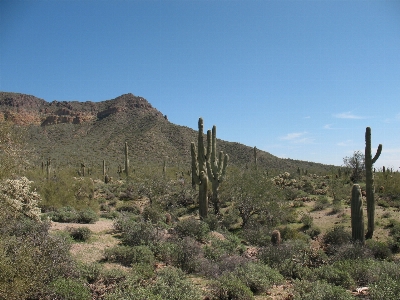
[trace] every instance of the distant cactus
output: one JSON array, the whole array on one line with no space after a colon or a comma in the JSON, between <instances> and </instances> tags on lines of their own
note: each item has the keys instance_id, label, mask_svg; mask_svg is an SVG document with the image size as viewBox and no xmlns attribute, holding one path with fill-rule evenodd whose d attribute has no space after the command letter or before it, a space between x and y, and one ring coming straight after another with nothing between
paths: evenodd
<instances>
[{"instance_id":1,"label":"distant cactus","mask_svg":"<svg viewBox=\"0 0 400 300\"><path fill-rule=\"evenodd\" d=\"M169 224L167 225L171 224L171 218L172 220L171 214L167 213L165 215L165 220L166 224Z\"/></svg>"},{"instance_id":2,"label":"distant cactus","mask_svg":"<svg viewBox=\"0 0 400 300\"><path fill-rule=\"evenodd\" d=\"M256 146L254 146L253 150L254 160L255 168L257 171L257 150Z\"/></svg>"},{"instance_id":3,"label":"distant cactus","mask_svg":"<svg viewBox=\"0 0 400 300\"><path fill-rule=\"evenodd\" d=\"M214 213L219 215L219 202L218 191L220 183L222 183L224 179L229 158L228 154L224 155L223 151L219 151L219 157L217 160L216 147L216 126L214 125L212 129L212 135L210 138L210 130L208 130L207 135L207 143L210 144L211 142L211 156L209 156L206 162L208 179L211 182L213 194L212 195L212 200L214 208Z\"/></svg>"},{"instance_id":4,"label":"distant cactus","mask_svg":"<svg viewBox=\"0 0 400 300\"><path fill-rule=\"evenodd\" d=\"M274 230L271 235L271 243L276 246L279 246L281 242L281 235L279 230Z\"/></svg>"},{"instance_id":5,"label":"distant cactus","mask_svg":"<svg viewBox=\"0 0 400 300\"><path fill-rule=\"evenodd\" d=\"M85 164L83 163L81 163L81 173L84 178L85 176Z\"/></svg>"},{"instance_id":6,"label":"distant cactus","mask_svg":"<svg viewBox=\"0 0 400 300\"><path fill-rule=\"evenodd\" d=\"M125 142L125 160L124 162L125 166L125 171L124 169L127 179L129 176L129 165L128 148L128 144L129 143Z\"/></svg>"},{"instance_id":7,"label":"distant cactus","mask_svg":"<svg viewBox=\"0 0 400 300\"><path fill-rule=\"evenodd\" d=\"M366 236L366 239L371 239L373 235L374 227L375 204L374 195L374 181L373 174L372 169L373 171L373 165L379 157L382 151L382 144L379 144L377 151L374 157L372 159L371 150L371 127L366 127L365 140L366 144L365 149L365 157L366 179L366 190L367 206L368 224L368 228Z\"/></svg>"},{"instance_id":8,"label":"distant cactus","mask_svg":"<svg viewBox=\"0 0 400 300\"><path fill-rule=\"evenodd\" d=\"M365 241L364 230L363 207L363 202L362 198L361 189L358 184L354 184L352 189L351 206L351 217L352 237L353 241L357 241L364 245Z\"/></svg>"},{"instance_id":9,"label":"distant cactus","mask_svg":"<svg viewBox=\"0 0 400 300\"><path fill-rule=\"evenodd\" d=\"M49 157L46 164L46 168L47 180L51 179L50 178L51 166L51 160Z\"/></svg>"}]
</instances>

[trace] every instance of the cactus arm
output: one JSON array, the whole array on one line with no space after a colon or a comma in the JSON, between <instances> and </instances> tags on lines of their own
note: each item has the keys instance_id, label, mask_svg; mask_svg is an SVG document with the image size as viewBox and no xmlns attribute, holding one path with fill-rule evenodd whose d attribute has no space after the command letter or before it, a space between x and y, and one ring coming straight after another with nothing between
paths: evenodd
<instances>
[{"instance_id":1,"label":"cactus arm","mask_svg":"<svg viewBox=\"0 0 400 300\"><path fill-rule=\"evenodd\" d=\"M224 161L222 168L222 171L220 177L219 182L222 183L225 177L226 173L226 169L229 159L229 155L227 154L225 154Z\"/></svg>"},{"instance_id":2,"label":"cactus arm","mask_svg":"<svg viewBox=\"0 0 400 300\"><path fill-rule=\"evenodd\" d=\"M379 157L382 151L382 144L379 144L377 151L373 159L372 160L372 164L374 164Z\"/></svg>"}]
</instances>

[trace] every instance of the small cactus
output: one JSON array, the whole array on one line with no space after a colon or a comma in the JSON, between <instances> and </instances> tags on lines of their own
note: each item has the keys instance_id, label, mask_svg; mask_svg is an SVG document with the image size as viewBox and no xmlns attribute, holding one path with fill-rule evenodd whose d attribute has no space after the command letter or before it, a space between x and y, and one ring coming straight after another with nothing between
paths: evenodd
<instances>
[{"instance_id":1,"label":"small cactus","mask_svg":"<svg viewBox=\"0 0 400 300\"><path fill-rule=\"evenodd\" d=\"M279 246L281 242L281 235L279 230L274 230L273 232L272 230L271 237L271 243L276 246Z\"/></svg>"},{"instance_id":2,"label":"small cactus","mask_svg":"<svg viewBox=\"0 0 400 300\"><path fill-rule=\"evenodd\" d=\"M352 189L351 206L351 217L352 237L353 241L357 241L364 245L365 241L364 230L363 207L363 203L361 189L358 184L354 184Z\"/></svg>"}]
</instances>

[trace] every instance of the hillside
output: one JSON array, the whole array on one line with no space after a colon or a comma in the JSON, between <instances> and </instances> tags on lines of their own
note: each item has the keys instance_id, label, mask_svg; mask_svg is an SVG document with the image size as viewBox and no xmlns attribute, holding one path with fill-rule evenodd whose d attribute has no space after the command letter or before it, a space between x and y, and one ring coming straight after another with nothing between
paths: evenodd
<instances>
[{"instance_id":1,"label":"hillside","mask_svg":"<svg viewBox=\"0 0 400 300\"><path fill-rule=\"evenodd\" d=\"M197 140L197 131L187 127L177 125L169 122L166 116L151 105L146 99L129 94L125 94L113 99L99 102L57 101L48 102L34 96L16 93L0 92L0 120L6 120L25 128L27 133L26 143L35 156L31 159L38 165L50 156L53 165L60 166L70 165L77 166L83 162L88 166L99 170L104 158L108 164L111 174L117 171L117 166L123 164L124 154L123 150L124 142L128 142L130 163L133 168L149 165L161 165L165 158L168 165L177 167L183 171L190 170L190 143ZM315 172L325 172L330 170L332 166L288 159L280 159L267 152L259 151L258 156L259 167L266 170L277 169L293 172L298 168ZM218 140L218 150L230 154L230 163L240 166L251 165L253 161L253 148L238 143ZM193 124L197 124L197 120L193 120Z\"/></svg>"}]
</instances>

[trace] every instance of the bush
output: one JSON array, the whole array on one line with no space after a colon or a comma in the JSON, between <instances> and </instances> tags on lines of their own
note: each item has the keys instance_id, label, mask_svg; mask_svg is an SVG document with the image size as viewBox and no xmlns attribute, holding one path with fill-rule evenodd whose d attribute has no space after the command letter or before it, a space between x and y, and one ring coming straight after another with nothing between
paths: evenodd
<instances>
[{"instance_id":1,"label":"bush","mask_svg":"<svg viewBox=\"0 0 400 300\"><path fill-rule=\"evenodd\" d=\"M344 229L344 226L335 226L334 228L326 232L326 233L323 238L323 243L328 246L339 246L343 244L348 243L351 241L351 233L350 233Z\"/></svg>"},{"instance_id":2,"label":"bush","mask_svg":"<svg viewBox=\"0 0 400 300\"><path fill-rule=\"evenodd\" d=\"M225 300L235 299L240 300L250 300L254 299L253 294L249 287L248 287L237 277L233 274L228 273L223 275L211 284L211 295L212 299Z\"/></svg>"},{"instance_id":3,"label":"bush","mask_svg":"<svg viewBox=\"0 0 400 300\"><path fill-rule=\"evenodd\" d=\"M64 207L60 208L54 212L48 213L49 218L53 221L55 222L68 223L72 223L91 224L96 222L99 218L97 214L93 210L89 208L79 212L74 208L70 206L66 206L68 207Z\"/></svg>"},{"instance_id":4,"label":"bush","mask_svg":"<svg viewBox=\"0 0 400 300\"><path fill-rule=\"evenodd\" d=\"M373 254L375 259L380 259L384 260L385 259L391 259L392 257L392 253L389 247L389 245L383 242L378 241L370 239L366 241L366 247L371 250Z\"/></svg>"},{"instance_id":5,"label":"bush","mask_svg":"<svg viewBox=\"0 0 400 300\"><path fill-rule=\"evenodd\" d=\"M145 221L148 221L154 224L156 224L160 222L164 222L165 220L165 214L162 213L161 209L158 209L153 206L148 206L144 208L142 215Z\"/></svg>"},{"instance_id":6,"label":"bush","mask_svg":"<svg viewBox=\"0 0 400 300\"><path fill-rule=\"evenodd\" d=\"M122 203L117 205L115 209L119 212L127 212L132 213L138 215L140 214L140 210L138 206L131 201L127 202L122 202Z\"/></svg>"},{"instance_id":7,"label":"bush","mask_svg":"<svg viewBox=\"0 0 400 300\"><path fill-rule=\"evenodd\" d=\"M199 241L203 241L206 237L210 230L207 223L201 221L194 218L188 218L182 220L178 222L175 228L176 231L179 237L190 237L194 238Z\"/></svg>"},{"instance_id":8,"label":"bush","mask_svg":"<svg viewBox=\"0 0 400 300\"><path fill-rule=\"evenodd\" d=\"M151 288L153 294L159 296L164 300L188 300L201 299L201 293L199 289L195 287L192 282L186 279L184 273L180 270L176 268L172 267L167 267L160 270L157 276L156 280L154 284Z\"/></svg>"},{"instance_id":9,"label":"bush","mask_svg":"<svg viewBox=\"0 0 400 300\"><path fill-rule=\"evenodd\" d=\"M48 230L50 224L47 222L39 223L22 216L20 218L12 219L14 218L2 219L2 226L0 232L0 295L6 299L37 299L46 289L49 283L60 277L74 279L78 274L69 251L70 245L66 239L58 235L49 235Z\"/></svg>"},{"instance_id":10,"label":"bush","mask_svg":"<svg viewBox=\"0 0 400 300\"><path fill-rule=\"evenodd\" d=\"M384 276L377 281L377 282L370 286L369 293L370 291L370 298L371 300L390 299L396 299L399 297L400 293L400 280L398 279L396 280L391 278L387 276Z\"/></svg>"},{"instance_id":11,"label":"bush","mask_svg":"<svg viewBox=\"0 0 400 300\"><path fill-rule=\"evenodd\" d=\"M122 241L125 245L133 246L146 245L151 245L158 242L159 238L158 232L156 227L152 223L141 220L137 220L137 217L130 215L123 215L114 220L114 228L122 233L121 235Z\"/></svg>"},{"instance_id":12,"label":"bush","mask_svg":"<svg viewBox=\"0 0 400 300\"><path fill-rule=\"evenodd\" d=\"M329 265L324 265L320 267L315 269L314 272L315 279L321 280L325 280L327 283L342 287L346 289L351 289L355 287L355 283L349 272L346 271L348 270L343 270L339 269L335 266Z\"/></svg>"},{"instance_id":13,"label":"bush","mask_svg":"<svg viewBox=\"0 0 400 300\"><path fill-rule=\"evenodd\" d=\"M234 274L254 293L262 293L267 291L273 285L282 283L284 280L283 276L277 271L273 269L268 266L261 263L250 262L246 264L235 269Z\"/></svg>"},{"instance_id":14,"label":"bush","mask_svg":"<svg viewBox=\"0 0 400 300\"><path fill-rule=\"evenodd\" d=\"M0 209L2 210L0 213L7 214L7 213L18 214L26 216L37 221L41 220L40 219L40 210L38 207L38 205L41 200L40 196L35 191L31 191L31 183L26 177L22 177L18 179L8 179L1 182L0 187Z\"/></svg>"},{"instance_id":15,"label":"bush","mask_svg":"<svg viewBox=\"0 0 400 300\"><path fill-rule=\"evenodd\" d=\"M324 281L315 281L311 282L306 280L295 280L294 283L294 299L303 300L329 300L333 299L338 300L349 300L354 299L352 295L344 289L344 288L332 285Z\"/></svg>"},{"instance_id":16,"label":"bush","mask_svg":"<svg viewBox=\"0 0 400 300\"><path fill-rule=\"evenodd\" d=\"M136 246L132 247L128 246L118 245L111 248L105 249L105 258L107 261L120 263L125 266L130 266L133 264L143 263L144 264L154 264L154 255L148 246Z\"/></svg>"},{"instance_id":17,"label":"bush","mask_svg":"<svg viewBox=\"0 0 400 300\"><path fill-rule=\"evenodd\" d=\"M82 227L76 228L69 227L67 230L72 238L76 241L80 241L84 242L88 240L91 236L92 235L92 231L87 227Z\"/></svg>"},{"instance_id":18,"label":"bush","mask_svg":"<svg viewBox=\"0 0 400 300\"><path fill-rule=\"evenodd\" d=\"M174 250L176 250L172 254L172 264L177 267L178 267L184 271L190 273L196 271L198 267L198 258L202 252L201 245L197 241L190 237L185 237L175 241Z\"/></svg>"},{"instance_id":19,"label":"bush","mask_svg":"<svg viewBox=\"0 0 400 300\"><path fill-rule=\"evenodd\" d=\"M303 214L301 218L300 217L300 221L304 226L306 228L310 228L312 226L313 222L313 217L309 214Z\"/></svg>"},{"instance_id":20,"label":"bush","mask_svg":"<svg viewBox=\"0 0 400 300\"><path fill-rule=\"evenodd\" d=\"M75 300L77 299L88 300L92 299L91 294L89 288L82 283L76 280L71 279L59 278L50 284L49 289L49 294L51 295L51 299Z\"/></svg>"}]
</instances>

